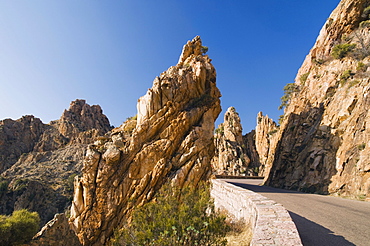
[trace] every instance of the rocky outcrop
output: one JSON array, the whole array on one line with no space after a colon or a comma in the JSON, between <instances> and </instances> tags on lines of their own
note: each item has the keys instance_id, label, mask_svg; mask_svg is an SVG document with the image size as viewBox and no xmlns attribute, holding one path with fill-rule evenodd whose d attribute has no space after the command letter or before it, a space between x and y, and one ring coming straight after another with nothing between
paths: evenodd
<instances>
[{"instance_id":1,"label":"rocky outcrop","mask_svg":"<svg viewBox=\"0 0 370 246\"><path fill-rule=\"evenodd\" d=\"M224 122L219 125L215 132L214 140L216 149L214 158L212 160L212 165L215 172L218 175L245 176L250 174L248 171L248 167L250 160L246 153L242 133L242 127L241 123L240 118L234 107L229 107L224 116Z\"/></svg>"},{"instance_id":2,"label":"rocky outcrop","mask_svg":"<svg viewBox=\"0 0 370 246\"><path fill-rule=\"evenodd\" d=\"M370 42L369 22L370 0L342 0L339 5L330 16L322 29L314 47L306 58L299 71L294 85L295 89L285 110L284 119L277 134L278 142L275 149L275 155L271 158L272 167L266 180L266 184L284 188L328 194L327 193L370 199L370 168L369 164L370 132L370 117L369 113L370 101L370 52L369 48Z\"/></svg>"},{"instance_id":3,"label":"rocky outcrop","mask_svg":"<svg viewBox=\"0 0 370 246\"><path fill-rule=\"evenodd\" d=\"M254 141L255 143L256 153L258 157L258 161L260 164L258 171L259 176L264 176L270 171L271 165L270 158L276 153L274 153L278 138L278 134L277 133L279 129L275 122L270 118L266 115L265 117L262 112L259 112L257 116L257 124L255 132L255 137Z\"/></svg>"},{"instance_id":4,"label":"rocky outcrop","mask_svg":"<svg viewBox=\"0 0 370 246\"><path fill-rule=\"evenodd\" d=\"M0 131L0 157L3 161L4 170L1 174L1 178L4 188L0 195L0 213L9 214L15 209L27 208L32 211L37 211L40 215L43 224L53 218L55 213L63 212L69 204L73 191L73 177L81 172L83 159L86 152L87 144L97 137L104 134L111 129L108 119L102 112L100 106L86 104L85 100L77 100L72 102L69 109L65 110L61 118L48 124L44 124L38 119L32 116L26 116L16 121L7 119L0 122L1 126Z\"/></svg>"},{"instance_id":5,"label":"rocky outcrop","mask_svg":"<svg viewBox=\"0 0 370 246\"><path fill-rule=\"evenodd\" d=\"M40 119L36 118L33 116L24 116L18 120L6 119L0 121L0 173L10 167L17 162L18 158L23 154L32 151L35 145L38 141L40 137L45 130L46 126L42 123Z\"/></svg>"},{"instance_id":6,"label":"rocky outcrop","mask_svg":"<svg viewBox=\"0 0 370 246\"><path fill-rule=\"evenodd\" d=\"M201 39L197 37L185 44L179 63L175 66L171 67L154 80L152 88L138 101L138 115L112 131L106 138L101 138L88 148L83 168L83 176L75 179L75 190L70 220L79 238L83 245L104 245L112 235L115 228L120 227L128 219L133 208L150 200L156 192L167 179L171 180L173 184L181 188L189 183L195 184L203 179L207 179L211 174L210 161L214 153L213 136L214 122L220 112L220 93L216 86L216 73L209 57L201 53Z\"/></svg>"},{"instance_id":7,"label":"rocky outcrop","mask_svg":"<svg viewBox=\"0 0 370 246\"><path fill-rule=\"evenodd\" d=\"M70 227L67 219L65 214L56 214L53 219L46 224L33 238L29 246L41 246L62 245L79 246L81 245L77 237L74 232Z\"/></svg>"}]
</instances>

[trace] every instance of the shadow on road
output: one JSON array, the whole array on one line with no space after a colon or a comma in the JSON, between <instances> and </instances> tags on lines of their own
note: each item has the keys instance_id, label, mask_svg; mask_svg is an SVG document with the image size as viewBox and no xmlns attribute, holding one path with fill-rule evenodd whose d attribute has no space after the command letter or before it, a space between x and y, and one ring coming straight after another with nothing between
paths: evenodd
<instances>
[{"instance_id":1,"label":"shadow on road","mask_svg":"<svg viewBox=\"0 0 370 246\"><path fill-rule=\"evenodd\" d=\"M299 193L304 194L302 193L297 191L275 188L267 186L254 185L241 183L231 181L227 181L227 182L236 186L238 186L255 192L270 193Z\"/></svg>"},{"instance_id":2,"label":"shadow on road","mask_svg":"<svg viewBox=\"0 0 370 246\"><path fill-rule=\"evenodd\" d=\"M308 246L315 246L319 245L332 246L354 246L356 245L348 241L343 237L338 235L334 235L332 231L320 225L301 216L292 212L288 211L291 217L295 223L302 241L303 245Z\"/></svg>"},{"instance_id":3,"label":"shadow on road","mask_svg":"<svg viewBox=\"0 0 370 246\"><path fill-rule=\"evenodd\" d=\"M296 226L300 235L303 245L308 246L316 246L320 245L331 246L354 246L356 245L348 241L343 237L338 235L334 235L332 231L320 225L297 214L290 211L288 211ZM304 194L296 191L280 189L271 187L240 183L239 182L227 181L228 183L259 193L277 193L289 193Z\"/></svg>"}]
</instances>

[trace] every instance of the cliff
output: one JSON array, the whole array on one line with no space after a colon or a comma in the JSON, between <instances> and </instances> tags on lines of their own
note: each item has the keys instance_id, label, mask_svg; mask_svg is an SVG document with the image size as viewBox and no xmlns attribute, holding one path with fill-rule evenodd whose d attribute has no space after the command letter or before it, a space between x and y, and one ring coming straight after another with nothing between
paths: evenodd
<instances>
[{"instance_id":1,"label":"cliff","mask_svg":"<svg viewBox=\"0 0 370 246\"><path fill-rule=\"evenodd\" d=\"M83 159L86 151L87 144L97 137L104 134L111 129L108 119L102 112L100 106L86 104L85 100L72 101L69 109L64 111L60 119L46 124L42 123L40 119L30 116L25 116L18 120L7 119L0 122L0 160L2 189L0 193L0 214L9 214L14 210L25 208L39 213L43 224L53 218L54 214L63 212L69 204L73 191L73 179L74 175L81 173Z\"/></svg>"},{"instance_id":2,"label":"cliff","mask_svg":"<svg viewBox=\"0 0 370 246\"><path fill-rule=\"evenodd\" d=\"M88 147L83 165L83 176L75 179L75 189L70 221L82 244L87 245L104 245L112 235L115 228L119 228L130 217L130 213L134 207L149 201L166 180L170 180L175 185L181 188L189 183L196 184L201 180L209 178L211 171L210 161L214 153L213 135L214 127L214 122L221 110L219 97L220 93L216 86L216 73L211 61L207 55L202 54L203 49L201 39L197 37L185 45L177 65L170 68L154 80L152 88L137 102L138 114Z\"/></svg>"},{"instance_id":3,"label":"cliff","mask_svg":"<svg viewBox=\"0 0 370 246\"><path fill-rule=\"evenodd\" d=\"M239 165L240 153L248 157L248 175L255 174L265 177L265 184L277 187L315 193L340 195L363 200L370 200L370 159L369 155L370 141L369 117L370 95L370 0L342 0L330 16L321 31L314 46L306 58L296 77L295 82L286 85L281 107L285 108L280 127L271 119L260 112L257 116L257 125L255 130L243 136L243 144L228 139L224 135L224 129L232 122L226 117L230 112L225 113L225 121L219 127L215 135L216 153L213 164L217 174L238 175L245 172L245 166ZM241 136L237 129L234 134Z\"/></svg>"},{"instance_id":4,"label":"cliff","mask_svg":"<svg viewBox=\"0 0 370 246\"><path fill-rule=\"evenodd\" d=\"M267 168L265 184L283 188L326 194L333 194L356 197L362 199L370 199L370 167L369 163L370 133L369 117L370 97L370 28L370 0L342 0L330 16L322 29L318 38L299 71L294 84L288 84L285 97L287 104L285 110L284 117L279 130L276 134L277 142L270 151L267 162L272 164Z\"/></svg>"}]
</instances>

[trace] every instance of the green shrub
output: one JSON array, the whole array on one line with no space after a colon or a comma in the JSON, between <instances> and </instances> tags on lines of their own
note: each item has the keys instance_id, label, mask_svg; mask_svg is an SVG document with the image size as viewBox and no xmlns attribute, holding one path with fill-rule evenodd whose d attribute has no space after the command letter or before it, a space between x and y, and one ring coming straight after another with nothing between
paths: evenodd
<instances>
[{"instance_id":1,"label":"green shrub","mask_svg":"<svg viewBox=\"0 0 370 246\"><path fill-rule=\"evenodd\" d=\"M350 44L347 43L343 44L339 44L333 47L331 54L335 59L341 59L348 55L347 54L355 49L356 45L357 44Z\"/></svg>"},{"instance_id":2,"label":"green shrub","mask_svg":"<svg viewBox=\"0 0 370 246\"><path fill-rule=\"evenodd\" d=\"M367 21L362 21L359 26L361 27L359 28L366 28L370 27L370 20L365 20Z\"/></svg>"},{"instance_id":3,"label":"green shrub","mask_svg":"<svg viewBox=\"0 0 370 246\"><path fill-rule=\"evenodd\" d=\"M137 120L137 113L135 116L129 117L125 120L127 121L134 120Z\"/></svg>"},{"instance_id":4,"label":"green shrub","mask_svg":"<svg viewBox=\"0 0 370 246\"><path fill-rule=\"evenodd\" d=\"M370 19L370 6L367 6L364 10L361 17L362 17L366 19Z\"/></svg>"},{"instance_id":5,"label":"green shrub","mask_svg":"<svg viewBox=\"0 0 370 246\"><path fill-rule=\"evenodd\" d=\"M272 135L276 133L276 132L279 130L275 129L273 130L269 132L268 131L268 135Z\"/></svg>"},{"instance_id":6,"label":"green shrub","mask_svg":"<svg viewBox=\"0 0 370 246\"><path fill-rule=\"evenodd\" d=\"M131 135L136 127L137 123L137 115L127 118L125 122L124 123L124 132L129 134L130 135Z\"/></svg>"},{"instance_id":7,"label":"green shrub","mask_svg":"<svg viewBox=\"0 0 370 246\"><path fill-rule=\"evenodd\" d=\"M208 47L206 46L202 46L201 50L202 54L206 54L208 51Z\"/></svg>"},{"instance_id":8,"label":"green shrub","mask_svg":"<svg viewBox=\"0 0 370 246\"><path fill-rule=\"evenodd\" d=\"M348 88L350 88L360 83L360 81L358 80L353 80L348 83Z\"/></svg>"},{"instance_id":9,"label":"green shrub","mask_svg":"<svg viewBox=\"0 0 370 246\"><path fill-rule=\"evenodd\" d=\"M360 150L361 151L365 149L366 145L366 143L362 143L363 144L359 144L357 147L359 151Z\"/></svg>"},{"instance_id":10,"label":"green shrub","mask_svg":"<svg viewBox=\"0 0 370 246\"><path fill-rule=\"evenodd\" d=\"M280 115L278 120L278 124L281 125L285 118L285 115Z\"/></svg>"},{"instance_id":11,"label":"green shrub","mask_svg":"<svg viewBox=\"0 0 370 246\"><path fill-rule=\"evenodd\" d=\"M10 245L20 245L26 243L31 240L34 235L38 232L40 220L39 216L37 212L29 212L23 208L22 210L14 211L12 215L8 216L0 215L0 244L5 246Z\"/></svg>"},{"instance_id":12,"label":"green shrub","mask_svg":"<svg viewBox=\"0 0 370 246\"><path fill-rule=\"evenodd\" d=\"M188 187L181 190L175 189L168 185L164 185L158 193L154 201L136 209L133 213L131 225L127 225L115 232L115 236L111 241L112 245L174 245L226 245L226 240L224 237L229 229L225 221L225 217L216 213L210 194L209 185L203 183L196 187Z\"/></svg>"},{"instance_id":13,"label":"green shrub","mask_svg":"<svg viewBox=\"0 0 370 246\"><path fill-rule=\"evenodd\" d=\"M281 98L281 104L278 109L280 110L289 105L290 100L292 95L297 92L299 91L299 86L298 86L294 83L289 83L285 85L283 89L284 90L284 94Z\"/></svg>"},{"instance_id":14,"label":"green shrub","mask_svg":"<svg viewBox=\"0 0 370 246\"><path fill-rule=\"evenodd\" d=\"M216 129L215 132L217 134L223 135L224 133L224 126L222 125L220 126L218 126L220 127Z\"/></svg>"},{"instance_id":15,"label":"green shrub","mask_svg":"<svg viewBox=\"0 0 370 246\"><path fill-rule=\"evenodd\" d=\"M367 66L362 62L358 62L356 70L359 72L365 72L367 68Z\"/></svg>"},{"instance_id":16,"label":"green shrub","mask_svg":"<svg viewBox=\"0 0 370 246\"><path fill-rule=\"evenodd\" d=\"M308 72L300 76L300 81L303 86L307 80L310 73L311 72Z\"/></svg>"},{"instance_id":17,"label":"green shrub","mask_svg":"<svg viewBox=\"0 0 370 246\"><path fill-rule=\"evenodd\" d=\"M353 75L351 70L346 70L341 74L340 79L340 84L342 85L347 82L348 79Z\"/></svg>"}]
</instances>

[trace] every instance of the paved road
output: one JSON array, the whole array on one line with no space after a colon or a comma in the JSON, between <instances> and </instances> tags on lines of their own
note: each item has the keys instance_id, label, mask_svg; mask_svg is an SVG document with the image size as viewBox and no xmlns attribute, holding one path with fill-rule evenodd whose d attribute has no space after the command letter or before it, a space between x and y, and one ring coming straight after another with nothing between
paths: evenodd
<instances>
[{"instance_id":1,"label":"paved road","mask_svg":"<svg viewBox=\"0 0 370 246\"><path fill-rule=\"evenodd\" d=\"M335 197L311 194L303 193L264 186L259 186L262 180L250 179L222 179L228 182L241 187L254 191L283 205L289 212L296 225L304 245L311 246L319 246L323 245L328 246L344 246L349 245L366 246L370 246L370 202L365 202L357 201Z\"/></svg>"}]
</instances>

